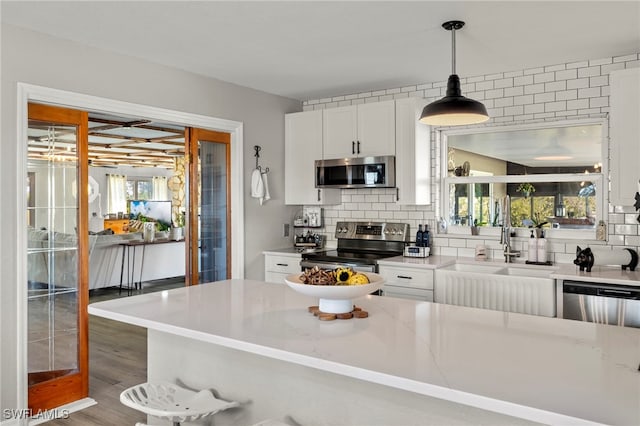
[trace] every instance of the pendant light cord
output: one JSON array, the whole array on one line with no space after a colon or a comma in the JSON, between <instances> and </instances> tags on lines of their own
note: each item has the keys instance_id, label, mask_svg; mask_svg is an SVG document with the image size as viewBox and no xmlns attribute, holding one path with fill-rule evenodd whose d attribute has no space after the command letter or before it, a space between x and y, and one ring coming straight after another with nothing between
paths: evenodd
<instances>
[{"instance_id":1,"label":"pendant light cord","mask_svg":"<svg viewBox=\"0 0 640 426\"><path fill-rule=\"evenodd\" d=\"M456 30L454 26L451 30L452 36L452 74L456 74L456 38L455 36Z\"/></svg>"}]
</instances>

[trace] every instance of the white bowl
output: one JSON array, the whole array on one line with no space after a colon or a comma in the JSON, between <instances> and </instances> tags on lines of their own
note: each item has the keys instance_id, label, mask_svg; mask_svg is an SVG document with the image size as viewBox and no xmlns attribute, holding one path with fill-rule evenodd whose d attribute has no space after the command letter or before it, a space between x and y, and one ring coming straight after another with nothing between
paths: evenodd
<instances>
[{"instance_id":1,"label":"white bowl","mask_svg":"<svg viewBox=\"0 0 640 426\"><path fill-rule=\"evenodd\" d=\"M328 313L344 313L353 311L353 304L352 299L366 295L374 292L381 288L384 283L384 280L381 275L373 273L363 273L369 278L370 284L350 285L319 285L305 284L301 282L300 277L302 273L288 275L284 280L289 287L298 292L306 295L319 298L319 307L320 311Z\"/></svg>"}]
</instances>

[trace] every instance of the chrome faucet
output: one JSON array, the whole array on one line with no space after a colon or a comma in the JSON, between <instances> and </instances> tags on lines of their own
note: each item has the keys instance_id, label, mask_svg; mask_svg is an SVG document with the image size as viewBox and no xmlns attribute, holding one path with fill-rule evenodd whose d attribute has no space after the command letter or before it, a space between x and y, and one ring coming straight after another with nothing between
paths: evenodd
<instances>
[{"instance_id":1,"label":"chrome faucet","mask_svg":"<svg viewBox=\"0 0 640 426\"><path fill-rule=\"evenodd\" d=\"M510 237L511 229L511 224L510 211L511 207L509 194L504 197L503 214L503 219L501 233L501 244L503 247L503 251L505 259L505 263L511 263L513 257L520 257L521 254L520 251L512 250L511 245Z\"/></svg>"}]
</instances>

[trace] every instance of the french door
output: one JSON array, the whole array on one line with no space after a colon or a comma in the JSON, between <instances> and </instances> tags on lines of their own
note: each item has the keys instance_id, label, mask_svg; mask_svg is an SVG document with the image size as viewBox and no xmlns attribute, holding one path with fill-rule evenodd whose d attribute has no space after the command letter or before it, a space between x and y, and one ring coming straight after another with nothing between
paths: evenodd
<instances>
[{"instance_id":1,"label":"french door","mask_svg":"<svg viewBox=\"0 0 640 426\"><path fill-rule=\"evenodd\" d=\"M88 190L88 168L87 113L71 109L37 104L28 104L28 138L27 143L28 161L26 181L27 201L26 211L28 228L27 262L28 292L28 407L35 411L53 408L86 397L88 393L88 320L87 315L88 283Z\"/></svg>"},{"instance_id":2,"label":"french door","mask_svg":"<svg viewBox=\"0 0 640 426\"><path fill-rule=\"evenodd\" d=\"M230 175L230 134L226 133L195 128L188 128L186 142L189 154L189 204L187 234L187 286L231 278L231 216Z\"/></svg>"}]
</instances>

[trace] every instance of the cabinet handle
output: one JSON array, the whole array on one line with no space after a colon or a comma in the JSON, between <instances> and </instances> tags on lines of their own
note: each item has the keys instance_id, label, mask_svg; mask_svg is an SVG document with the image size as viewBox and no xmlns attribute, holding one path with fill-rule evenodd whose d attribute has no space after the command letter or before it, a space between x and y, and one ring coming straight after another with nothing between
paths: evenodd
<instances>
[{"instance_id":1,"label":"cabinet handle","mask_svg":"<svg viewBox=\"0 0 640 426\"><path fill-rule=\"evenodd\" d=\"M396 188L396 201L399 201L399 188Z\"/></svg>"},{"instance_id":2,"label":"cabinet handle","mask_svg":"<svg viewBox=\"0 0 640 426\"><path fill-rule=\"evenodd\" d=\"M360 141L357 141L357 154L360 154Z\"/></svg>"},{"instance_id":3,"label":"cabinet handle","mask_svg":"<svg viewBox=\"0 0 640 426\"><path fill-rule=\"evenodd\" d=\"M397 275L397 278L404 279L412 279L412 277L408 276Z\"/></svg>"},{"instance_id":4,"label":"cabinet handle","mask_svg":"<svg viewBox=\"0 0 640 426\"><path fill-rule=\"evenodd\" d=\"M280 266L288 267L290 265L282 263L278 263L275 265Z\"/></svg>"},{"instance_id":5,"label":"cabinet handle","mask_svg":"<svg viewBox=\"0 0 640 426\"><path fill-rule=\"evenodd\" d=\"M352 141L352 154L355 154L355 141Z\"/></svg>"},{"instance_id":6,"label":"cabinet handle","mask_svg":"<svg viewBox=\"0 0 640 426\"><path fill-rule=\"evenodd\" d=\"M317 191L317 201L320 202L321 200L321 191L319 188Z\"/></svg>"}]
</instances>

